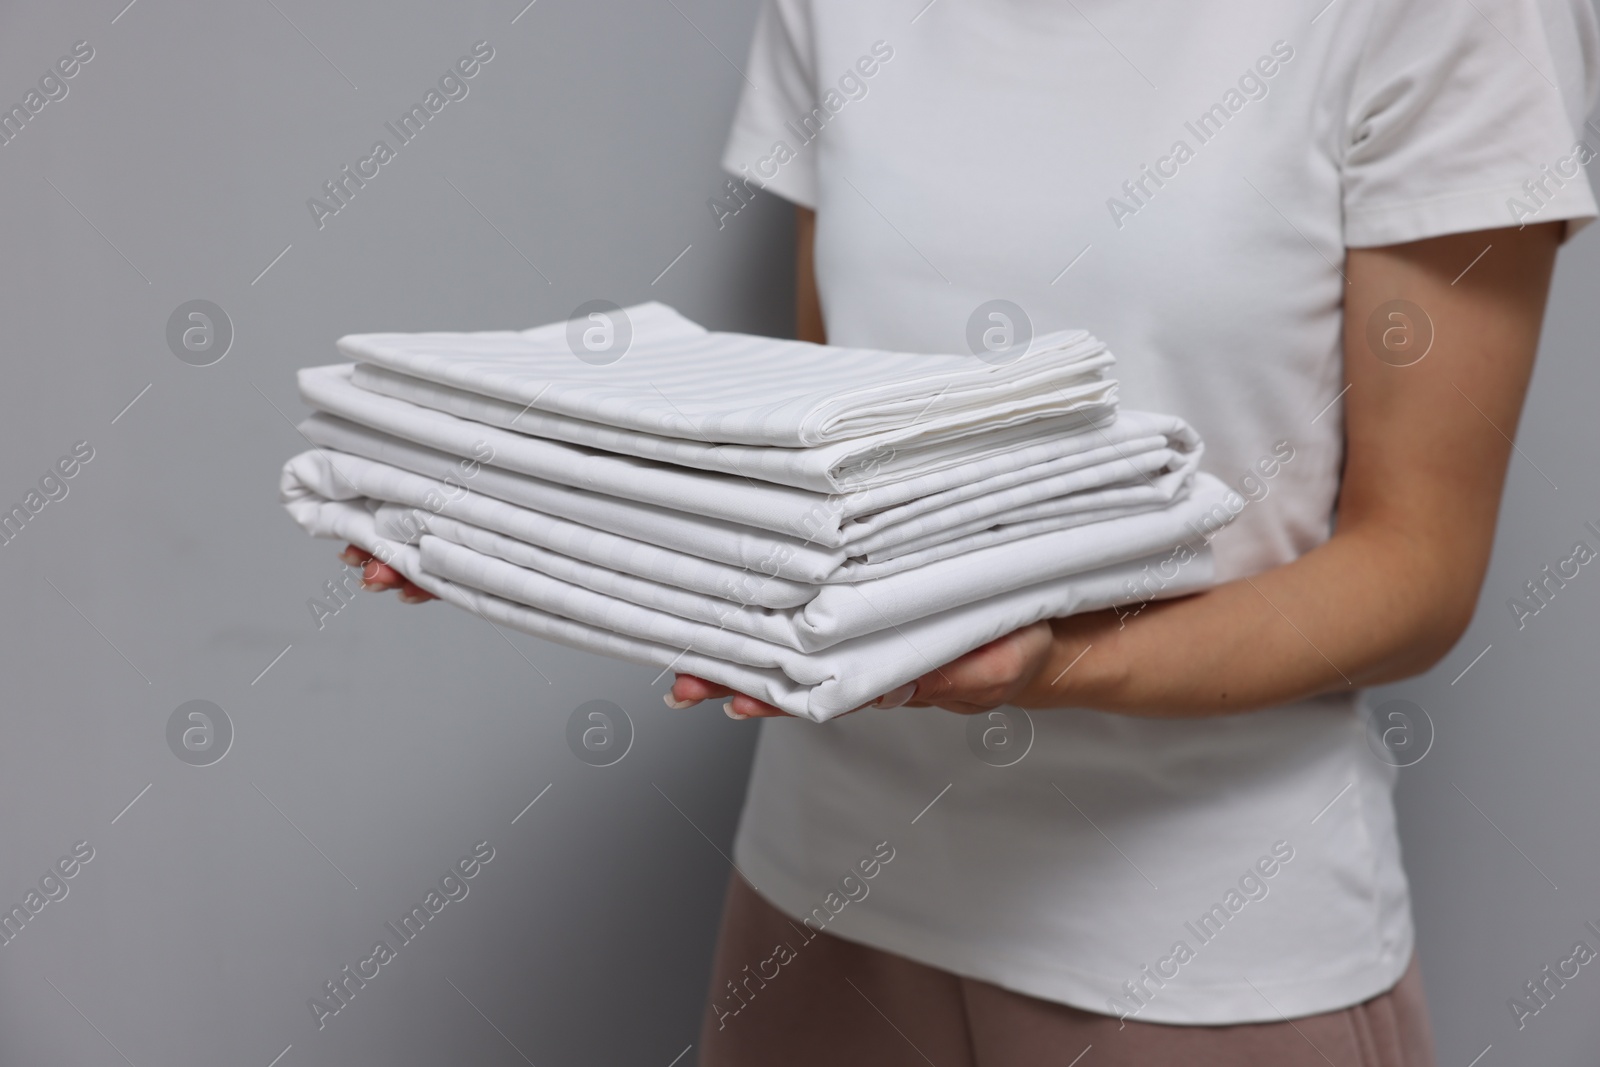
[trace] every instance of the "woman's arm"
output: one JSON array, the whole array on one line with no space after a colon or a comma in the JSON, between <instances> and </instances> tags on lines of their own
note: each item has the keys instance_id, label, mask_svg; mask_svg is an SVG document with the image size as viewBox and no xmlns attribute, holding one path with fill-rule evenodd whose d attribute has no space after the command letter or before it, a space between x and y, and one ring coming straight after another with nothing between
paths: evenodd
<instances>
[{"instance_id":1,"label":"woman's arm","mask_svg":"<svg viewBox=\"0 0 1600 1067\"><path fill-rule=\"evenodd\" d=\"M1428 669L1452 647L1471 619L1489 556L1505 474L1537 344L1561 223L1455 235L1384 248L1349 251L1344 322L1346 457L1335 532L1326 543L1289 564L1182 599L1151 604L1130 618L1109 610L1034 624L920 678L912 703L972 713L1005 703L1037 708L1073 706L1155 717L1193 717L1257 709L1325 692L1396 680ZM1367 347L1367 320L1380 305L1399 298L1424 308L1436 333L1426 357L1411 366L1393 366ZM692 700L723 692L696 679L680 679L672 696ZM738 695L732 710L752 716L778 713L759 701Z\"/></svg>"},{"instance_id":2,"label":"woman's arm","mask_svg":"<svg viewBox=\"0 0 1600 1067\"><path fill-rule=\"evenodd\" d=\"M1349 251L1344 329L1346 456L1335 532L1327 542L1289 564L1181 600L1152 604L1123 625L1111 611L1053 621L1048 635L1020 632L921 680L915 701L974 710L1006 701L1028 707L1081 706L1136 715L1187 717L1251 710L1330 691L1397 680L1429 669L1454 645L1471 620L1490 553L1505 474L1535 355L1561 223L1455 235L1402 245ZM1431 349L1420 363L1395 367L1368 348L1368 319L1380 305L1399 298L1423 307L1436 330Z\"/></svg>"},{"instance_id":3,"label":"woman's arm","mask_svg":"<svg viewBox=\"0 0 1600 1067\"><path fill-rule=\"evenodd\" d=\"M799 340L822 344L826 344L826 334L815 274L813 254L814 248L815 212L808 208L796 207L796 335Z\"/></svg>"}]
</instances>

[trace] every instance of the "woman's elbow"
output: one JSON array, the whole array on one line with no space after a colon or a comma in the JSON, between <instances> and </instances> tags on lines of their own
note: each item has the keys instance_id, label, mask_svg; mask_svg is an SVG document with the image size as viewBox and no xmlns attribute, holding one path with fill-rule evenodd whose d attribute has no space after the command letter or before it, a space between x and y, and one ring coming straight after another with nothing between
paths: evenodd
<instances>
[{"instance_id":1,"label":"woman's elbow","mask_svg":"<svg viewBox=\"0 0 1600 1067\"><path fill-rule=\"evenodd\" d=\"M1475 614L1480 586L1478 582L1463 583L1458 580L1437 590L1430 596L1403 643L1400 654L1392 659L1384 672L1383 682L1392 682L1426 673L1440 663L1456 646L1467 631Z\"/></svg>"}]
</instances>

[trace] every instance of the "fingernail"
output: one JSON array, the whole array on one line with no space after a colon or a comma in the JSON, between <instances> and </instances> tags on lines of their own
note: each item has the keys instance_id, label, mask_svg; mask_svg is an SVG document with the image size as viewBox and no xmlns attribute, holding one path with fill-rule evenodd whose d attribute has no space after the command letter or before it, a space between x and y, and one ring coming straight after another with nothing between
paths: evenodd
<instances>
[{"instance_id":1,"label":"fingernail","mask_svg":"<svg viewBox=\"0 0 1600 1067\"><path fill-rule=\"evenodd\" d=\"M738 720L744 720L750 717L735 710L732 701L727 701L723 706L724 713L731 719Z\"/></svg>"},{"instance_id":2,"label":"fingernail","mask_svg":"<svg viewBox=\"0 0 1600 1067\"><path fill-rule=\"evenodd\" d=\"M916 682L910 682L884 695L874 702L874 706L881 708L895 708L905 705L916 693Z\"/></svg>"},{"instance_id":3,"label":"fingernail","mask_svg":"<svg viewBox=\"0 0 1600 1067\"><path fill-rule=\"evenodd\" d=\"M663 701L668 707L676 710L691 707L701 702L697 700L677 700L670 692L663 695Z\"/></svg>"},{"instance_id":4,"label":"fingernail","mask_svg":"<svg viewBox=\"0 0 1600 1067\"><path fill-rule=\"evenodd\" d=\"M399 594L399 598L402 602L410 604L427 602L428 597L414 594L404 591Z\"/></svg>"}]
</instances>

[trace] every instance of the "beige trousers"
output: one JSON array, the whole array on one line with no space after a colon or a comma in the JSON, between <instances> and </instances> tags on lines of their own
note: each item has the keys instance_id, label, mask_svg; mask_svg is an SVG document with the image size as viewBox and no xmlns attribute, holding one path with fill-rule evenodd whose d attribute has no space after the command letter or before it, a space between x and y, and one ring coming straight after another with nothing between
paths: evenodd
<instances>
[{"instance_id":1,"label":"beige trousers","mask_svg":"<svg viewBox=\"0 0 1600 1067\"><path fill-rule=\"evenodd\" d=\"M701 1067L1172 1067L1434 1067L1432 1040L1420 973L1415 958L1395 988L1351 1008L1287 1021L1221 1026L1174 1026L1117 1019L1013 992L821 932L802 945L794 923L734 875L726 901L699 1051ZM763 986L744 970L773 955L774 946L786 942L798 949L772 982ZM756 992L734 1000L727 982Z\"/></svg>"}]
</instances>

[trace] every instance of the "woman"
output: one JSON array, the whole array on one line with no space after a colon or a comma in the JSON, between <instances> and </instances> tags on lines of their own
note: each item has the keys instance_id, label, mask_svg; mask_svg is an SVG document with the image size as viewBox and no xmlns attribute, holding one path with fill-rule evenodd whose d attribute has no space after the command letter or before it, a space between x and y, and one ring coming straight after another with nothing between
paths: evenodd
<instances>
[{"instance_id":1,"label":"woman","mask_svg":"<svg viewBox=\"0 0 1600 1067\"><path fill-rule=\"evenodd\" d=\"M1482 582L1558 243L1595 213L1575 132L1594 93L1599 40L1585 0L1549 5L1561 18L1547 27L1534 0L1182 3L767 0L724 164L743 181L798 204L798 329L803 339L917 351L963 350L971 324L1090 329L1117 353L1122 406L1180 414L1206 439L1206 468L1238 488L1242 513L1213 542L1219 584L1201 595L1035 624L935 670L880 704L828 724L773 721L764 726L740 828L701 1048L703 1064L1021 1064L1430 1065L1434 1062L1391 799L1395 770L1367 742L1359 690L1430 669L1466 629ZM1033 735L1020 761L996 767L963 718L1004 706L1034 710L980 723ZM731 717L781 718L776 708L680 675L668 703L727 697Z\"/></svg>"}]
</instances>

